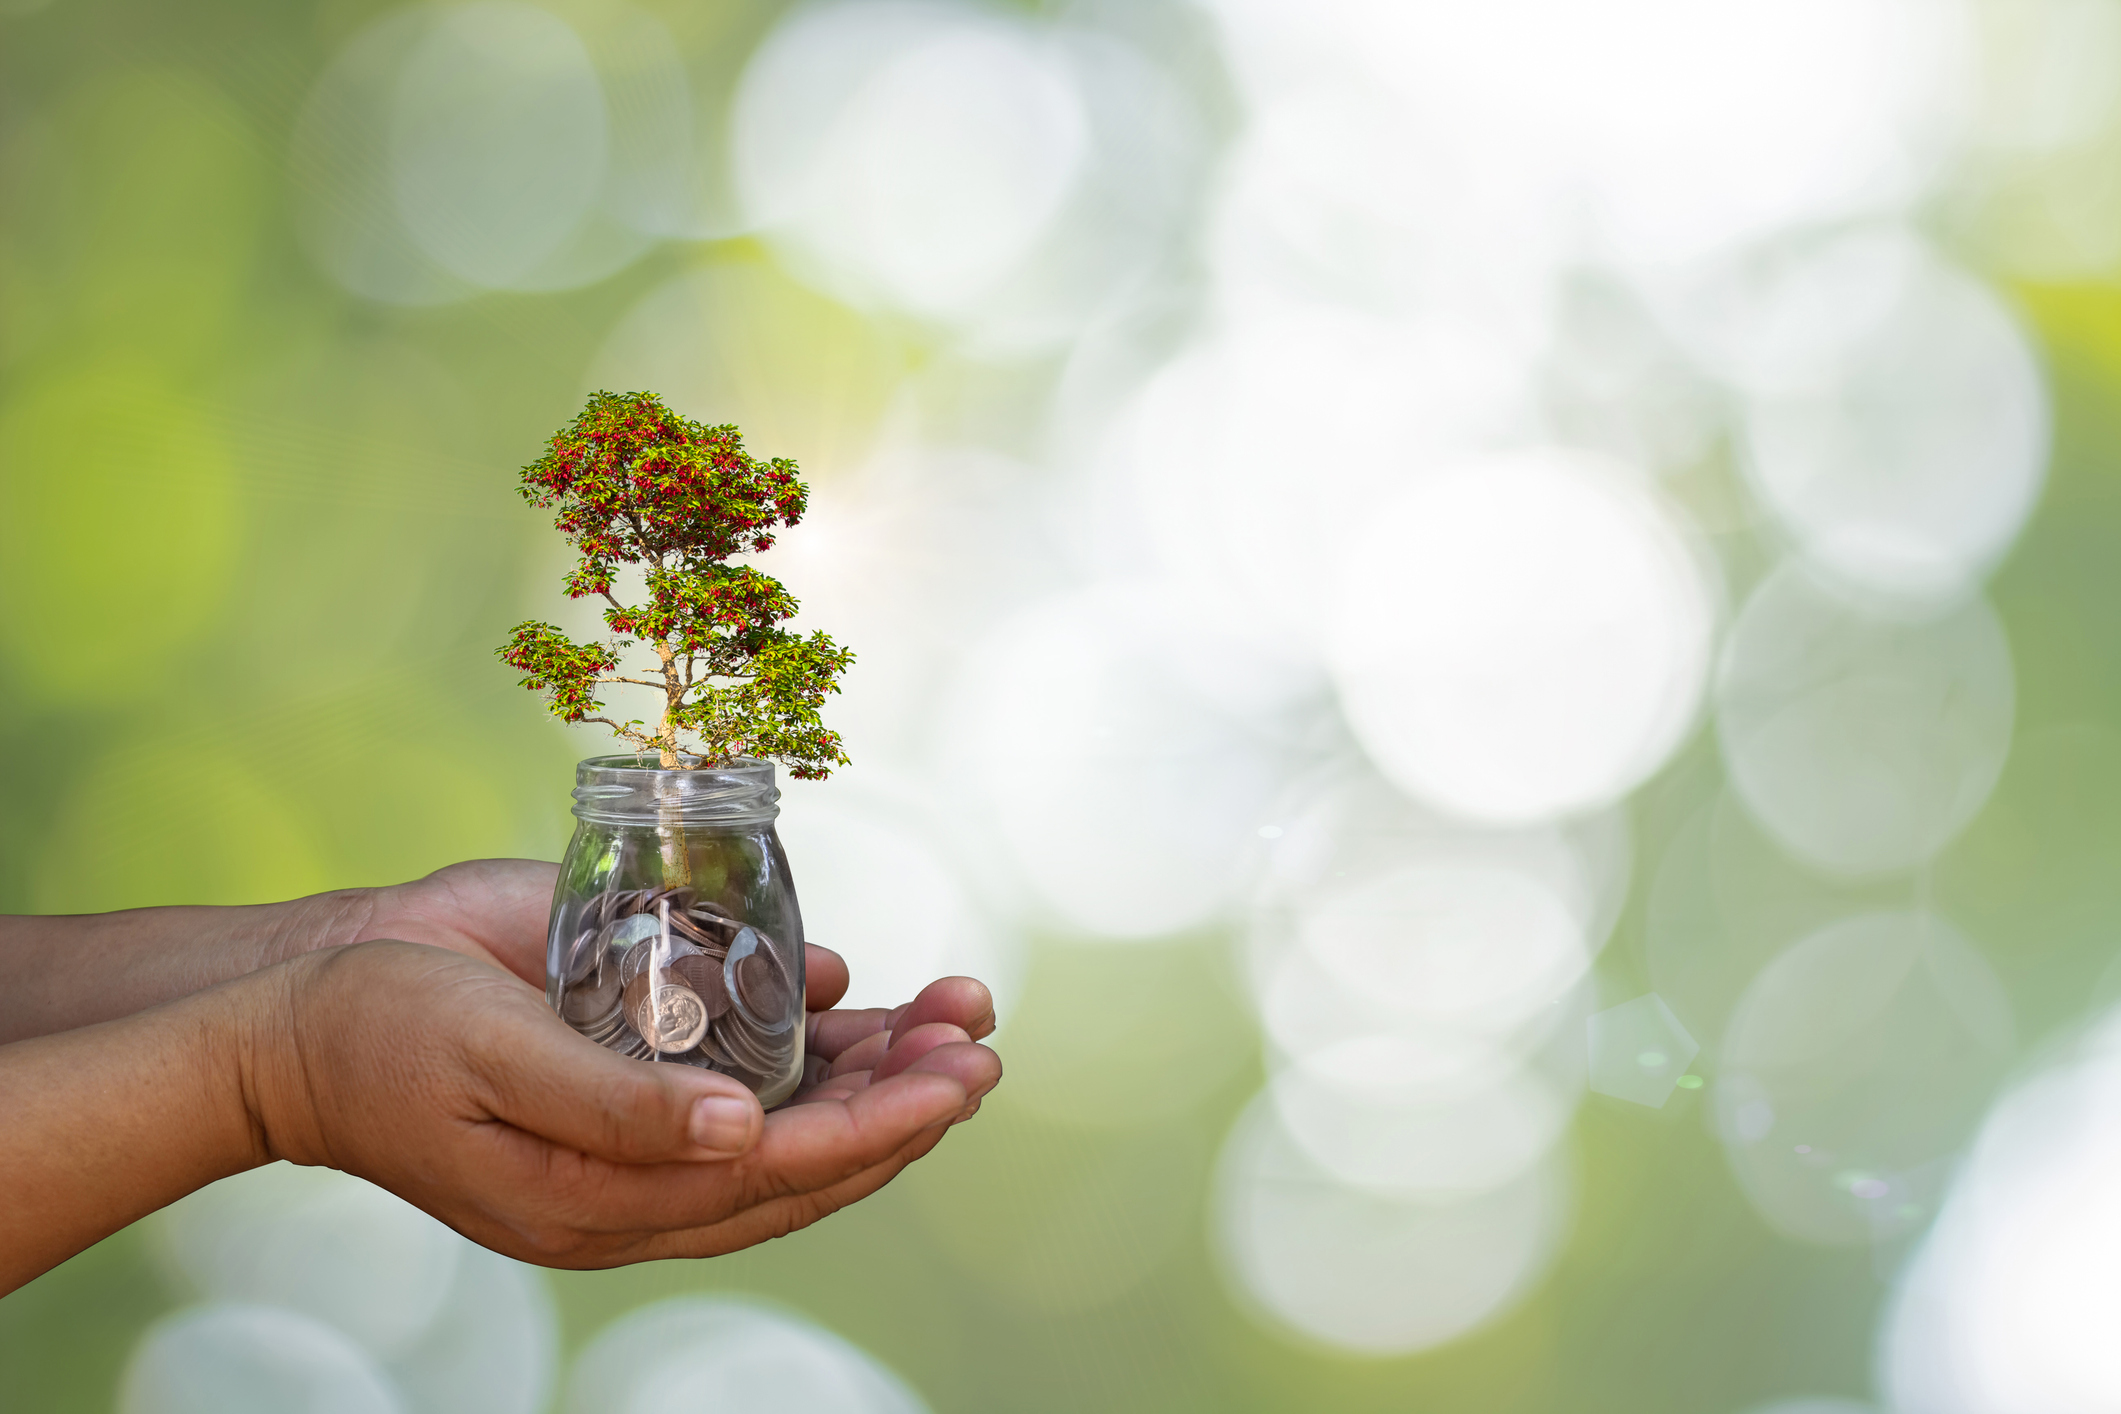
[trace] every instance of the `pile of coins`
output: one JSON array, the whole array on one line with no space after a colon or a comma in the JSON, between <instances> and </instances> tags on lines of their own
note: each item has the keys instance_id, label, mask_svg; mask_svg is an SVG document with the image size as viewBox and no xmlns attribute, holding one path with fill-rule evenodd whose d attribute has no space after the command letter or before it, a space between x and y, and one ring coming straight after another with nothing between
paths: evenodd
<instances>
[{"instance_id":1,"label":"pile of coins","mask_svg":"<svg viewBox=\"0 0 2121 1414\"><path fill-rule=\"evenodd\" d=\"M561 1000L561 1016L588 1038L624 1055L644 1059L654 1056L707 1065L761 1087L780 1075L792 1057L800 1008L787 962L774 940L686 887L606 891L588 902L568 955Z\"/></svg>"}]
</instances>

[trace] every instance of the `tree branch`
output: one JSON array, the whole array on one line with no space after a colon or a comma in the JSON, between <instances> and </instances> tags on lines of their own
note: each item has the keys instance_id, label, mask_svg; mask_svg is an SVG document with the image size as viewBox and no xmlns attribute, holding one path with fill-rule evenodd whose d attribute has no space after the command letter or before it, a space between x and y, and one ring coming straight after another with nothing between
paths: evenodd
<instances>
[{"instance_id":1,"label":"tree branch","mask_svg":"<svg viewBox=\"0 0 2121 1414\"><path fill-rule=\"evenodd\" d=\"M648 744L652 739L607 717L598 716L580 718L582 724L595 723L605 725L625 739L643 745Z\"/></svg>"}]
</instances>

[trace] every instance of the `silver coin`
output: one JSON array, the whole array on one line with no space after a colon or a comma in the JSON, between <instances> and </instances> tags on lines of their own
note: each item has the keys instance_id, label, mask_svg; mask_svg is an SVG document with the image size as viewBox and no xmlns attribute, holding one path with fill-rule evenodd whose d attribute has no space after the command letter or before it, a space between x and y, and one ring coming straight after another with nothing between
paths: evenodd
<instances>
[{"instance_id":1,"label":"silver coin","mask_svg":"<svg viewBox=\"0 0 2121 1414\"><path fill-rule=\"evenodd\" d=\"M571 983L581 981L592 972L603 954L599 941L599 930L593 926L585 926L567 946L562 955L558 974Z\"/></svg>"},{"instance_id":2,"label":"silver coin","mask_svg":"<svg viewBox=\"0 0 2121 1414\"><path fill-rule=\"evenodd\" d=\"M614 1015L620 1008L621 986L613 969L600 969L578 983L563 986L560 1007L560 1015L579 1030L586 1030Z\"/></svg>"},{"instance_id":3,"label":"silver coin","mask_svg":"<svg viewBox=\"0 0 2121 1414\"><path fill-rule=\"evenodd\" d=\"M714 1028L715 1038L739 1067L762 1077L777 1076L792 1056L794 1037L792 1032L778 1036L763 1034L733 1013L723 1017Z\"/></svg>"},{"instance_id":4,"label":"silver coin","mask_svg":"<svg viewBox=\"0 0 2121 1414\"><path fill-rule=\"evenodd\" d=\"M618 1048L625 1043L621 1038L630 1037L635 1041L639 1041L626 1022L623 1009L616 1009L595 1022L578 1028L587 1039L606 1047Z\"/></svg>"},{"instance_id":5,"label":"silver coin","mask_svg":"<svg viewBox=\"0 0 2121 1414\"><path fill-rule=\"evenodd\" d=\"M661 931L661 922L654 914L633 914L618 920L603 930L603 936L606 946L623 946L659 935Z\"/></svg>"},{"instance_id":6,"label":"silver coin","mask_svg":"<svg viewBox=\"0 0 2121 1414\"><path fill-rule=\"evenodd\" d=\"M650 988L643 1004L634 1013L634 1026L655 1050L664 1054L677 1054L694 1049L703 1038L709 1025L706 1010L699 996L680 982L666 980Z\"/></svg>"},{"instance_id":7,"label":"silver coin","mask_svg":"<svg viewBox=\"0 0 2121 1414\"><path fill-rule=\"evenodd\" d=\"M717 1068L728 1069L736 1069L736 1062L714 1033L712 1023L697 1048L695 1053Z\"/></svg>"}]
</instances>

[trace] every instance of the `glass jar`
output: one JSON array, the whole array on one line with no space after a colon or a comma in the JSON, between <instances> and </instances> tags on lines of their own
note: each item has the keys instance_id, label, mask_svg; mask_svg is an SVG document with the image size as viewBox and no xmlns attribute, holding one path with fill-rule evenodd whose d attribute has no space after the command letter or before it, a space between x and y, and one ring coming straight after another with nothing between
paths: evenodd
<instances>
[{"instance_id":1,"label":"glass jar","mask_svg":"<svg viewBox=\"0 0 2121 1414\"><path fill-rule=\"evenodd\" d=\"M548 999L557 1013L580 1033L628 1057L709 1068L742 1079L769 1108L794 1093L804 1065L804 941L800 910L776 828L779 795L771 762L742 760L725 767L660 768L656 755L594 757L578 764L573 813L579 822L563 861L551 915L547 968Z\"/></svg>"}]
</instances>

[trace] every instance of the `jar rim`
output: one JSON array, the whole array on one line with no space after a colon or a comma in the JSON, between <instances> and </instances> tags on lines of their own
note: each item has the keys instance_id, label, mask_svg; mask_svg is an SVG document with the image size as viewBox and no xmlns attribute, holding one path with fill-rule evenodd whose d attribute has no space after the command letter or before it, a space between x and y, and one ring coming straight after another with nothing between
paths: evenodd
<instances>
[{"instance_id":1,"label":"jar rim","mask_svg":"<svg viewBox=\"0 0 2121 1414\"><path fill-rule=\"evenodd\" d=\"M658 754L626 753L584 759L577 764L573 814L585 822L622 826L745 826L771 823L779 814L773 761L741 757L723 766L661 767Z\"/></svg>"},{"instance_id":2,"label":"jar rim","mask_svg":"<svg viewBox=\"0 0 2121 1414\"><path fill-rule=\"evenodd\" d=\"M678 752L681 760L700 764L662 767L658 752L628 752L585 758L578 763L578 773L591 769L614 772L640 772L646 774L687 774L716 773L732 775L762 775L765 780L772 780L775 763L768 759L737 757L722 765L706 765L703 757Z\"/></svg>"}]
</instances>

